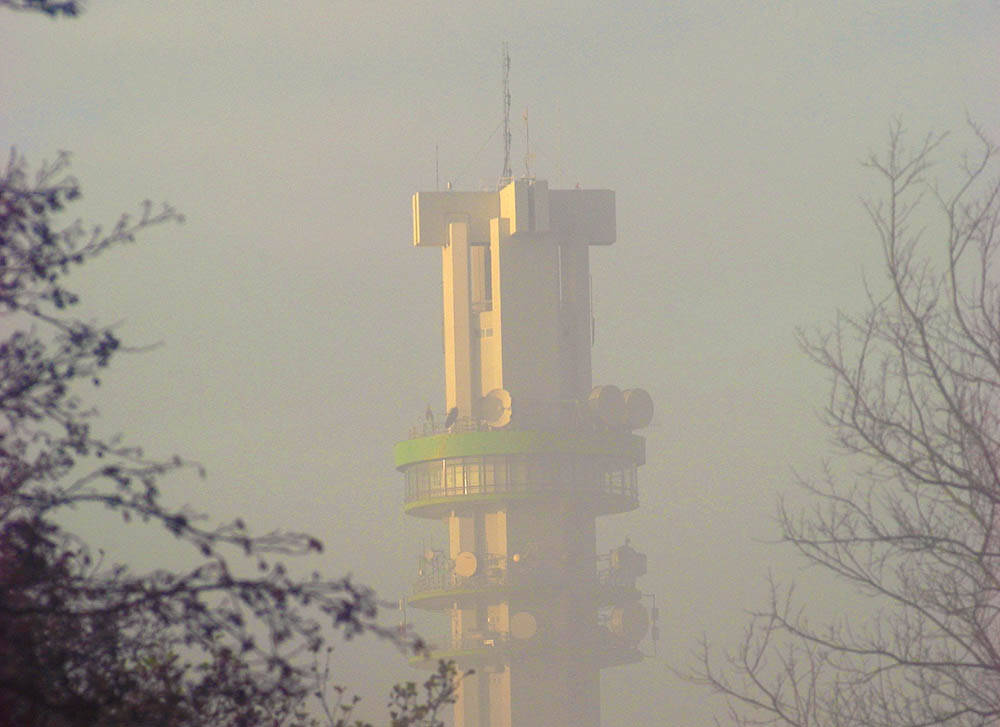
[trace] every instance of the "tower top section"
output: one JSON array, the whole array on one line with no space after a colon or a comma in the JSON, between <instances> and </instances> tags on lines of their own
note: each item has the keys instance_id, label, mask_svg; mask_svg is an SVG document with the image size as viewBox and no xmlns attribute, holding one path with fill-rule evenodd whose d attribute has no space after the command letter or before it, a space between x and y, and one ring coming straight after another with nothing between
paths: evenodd
<instances>
[{"instance_id":1,"label":"tower top section","mask_svg":"<svg viewBox=\"0 0 1000 727\"><path fill-rule=\"evenodd\" d=\"M503 219L508 221L510 237L530 234L559 236L558 244L610 245L616 241L615 193L611 190L593 189L550 190L545 180L522 179L513 181L496 191L443 191L414 193L413 200L414 246L448 246L448 225L453 222L463 222L467 225L470 245L490 245L490 220Z\"/></svg>"},{"instance_id":2,"label":"tower top section","mask_svg":"<svg viewBox=\"0 0 1000 727\"><path fill-rule=\"evenodd\" d=\"M615 195L611 190L550 190L544 180L520 179L491 192L417 192L413 197L413 240L415 246L442 248L446 409L459 418L507 424L512 414L517 427L527 423L531 428L565 426L565 413L587 398L591 390L591 347L593 332L590 289L589 245L611 245L616 239Z\"/></svg>"}]
</instances>

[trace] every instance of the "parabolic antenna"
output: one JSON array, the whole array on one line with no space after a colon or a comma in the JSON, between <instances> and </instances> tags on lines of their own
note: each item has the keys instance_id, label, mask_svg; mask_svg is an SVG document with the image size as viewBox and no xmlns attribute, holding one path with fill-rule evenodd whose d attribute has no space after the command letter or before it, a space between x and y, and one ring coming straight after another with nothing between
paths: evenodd
<instances>
[{"instance_id":1,"label":"parabolic antenna","mask_svg":"<svg viewBox=\"0 0 1000 727\"><path fill-rule=\"evenodd\" d=\"M478 564L476 556L472 553L467 551L462 551L456 557L454 561L454 571L458 576L467 578L472 576L476 573Z\"/></svg>"},{"instance_id":2,"label":"parabolic antenna","mask_svg":"<svg viewBox=\"0 0 1000 727\"><path fill-rule=\"evenodd\" d=\"M532 638L537 631L537 623L535 618L531 613L522 611L514 614L511 618L510 625L510 633L513 638L519 640L526 640Z\"/></svg>"},{"instance_id":3,"label":"parabolic antenna","mask_svg":"<svg viewBox=\"0 0 1000 727\"><path fill-rule=\"evenodd\" d=\"M629 431L644 428L651 423L653 415L653 402L648 392L640 388L624 390L623 395L625 403Z\"/></svg>"},{"instance_id":4,"label":"parabolic antenna","mask_svg":"<svg viewBox=\"0 0 1000 727\"><path fill-rule=\"evenodd\" d=\"M611 632L618 636L631 645L637 645L645 635L649 627L649 618L645 608L639 602L631 602L622 606L618 606L612 609L608 626Z\"/></svg>"},{"instance_id":5,"label":"parabolic antenna","mask_svg":"<svg viewBox=\"0 0 1000 727\"><path fill-rule=\"evenodd\" d=\"M480 416L490 427L501 428L507 425L511 420L511 397L508 391L502 388L492 390L480 399Z\"/></svg>"},{"instance_id":6,"label":"parabolic antenna","mask_svg":"<svg viewBox=\"0 0 1000 727\"><path fill-rule=\"evenodd\" d=\"M611 429L622 430L626 428L628 422L625 401L621 390L613 385L604 385L593 388L588 400L588 405L590 409L604 425Z\"/></svg>"}]
</instances>

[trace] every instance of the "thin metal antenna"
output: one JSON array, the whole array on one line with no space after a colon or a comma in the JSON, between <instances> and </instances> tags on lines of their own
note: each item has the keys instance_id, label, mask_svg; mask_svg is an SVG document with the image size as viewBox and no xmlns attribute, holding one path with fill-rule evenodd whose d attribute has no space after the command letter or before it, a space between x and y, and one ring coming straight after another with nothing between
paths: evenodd
<instances>
[{"instance_id":1,"label":"thin metal antenna","mask_svg":"<svg viewBox=\"0 0 1000 727\"><path fill-rule=\"evenodd\" d=\"M512 173L510 163L511 137L510 126L510 116L511 96L509 86L510 58L509 51L509 45L505 40L502 45L503 57L503 103L504 107L503 126L504 148L504 164L501 179L501 184L512 179Z\"/></svg>"}]
</instances>

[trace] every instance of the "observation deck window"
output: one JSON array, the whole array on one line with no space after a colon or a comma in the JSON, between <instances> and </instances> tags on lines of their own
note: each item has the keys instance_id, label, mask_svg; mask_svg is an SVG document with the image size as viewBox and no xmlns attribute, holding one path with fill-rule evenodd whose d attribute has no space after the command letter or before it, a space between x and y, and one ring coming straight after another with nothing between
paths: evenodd
<instances>
[{"instance_id":1,"label":"observation deck window","mask_svg":"<svg viewBox=\"0 0 1000 727\"><path fill-rule=\"evenodd\" d=\"M495 455L459 457L416 463L405 468L406 501L410 502L418 499L509 492L551 491L588 492L622 495L637 499L637 468L634 463L611 457L583 457L563 454L547 455Z\"/></svg>"}]
</instances>

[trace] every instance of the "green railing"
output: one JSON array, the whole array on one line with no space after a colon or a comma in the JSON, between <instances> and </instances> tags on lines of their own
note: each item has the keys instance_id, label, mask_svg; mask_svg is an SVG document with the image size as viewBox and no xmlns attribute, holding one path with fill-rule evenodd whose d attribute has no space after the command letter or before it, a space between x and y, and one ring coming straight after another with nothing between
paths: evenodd
<instances>
[{"instance_id":1,"label":"green railing","mask_svg":"<svg viewBox=\"0 0 1000 727\"><path fill-rule=\"evenodd\" d=\"M396 467L401 470L417 463L467 456L504 455L570 455L587 458L598 457L613 458L637 467L645 462L644 439L640 436L623 432L560 432L525 430L505 430L483 431L478 430L437 434L405 440L396 444L394 454Z\"/></svg>"}]
</instances>

